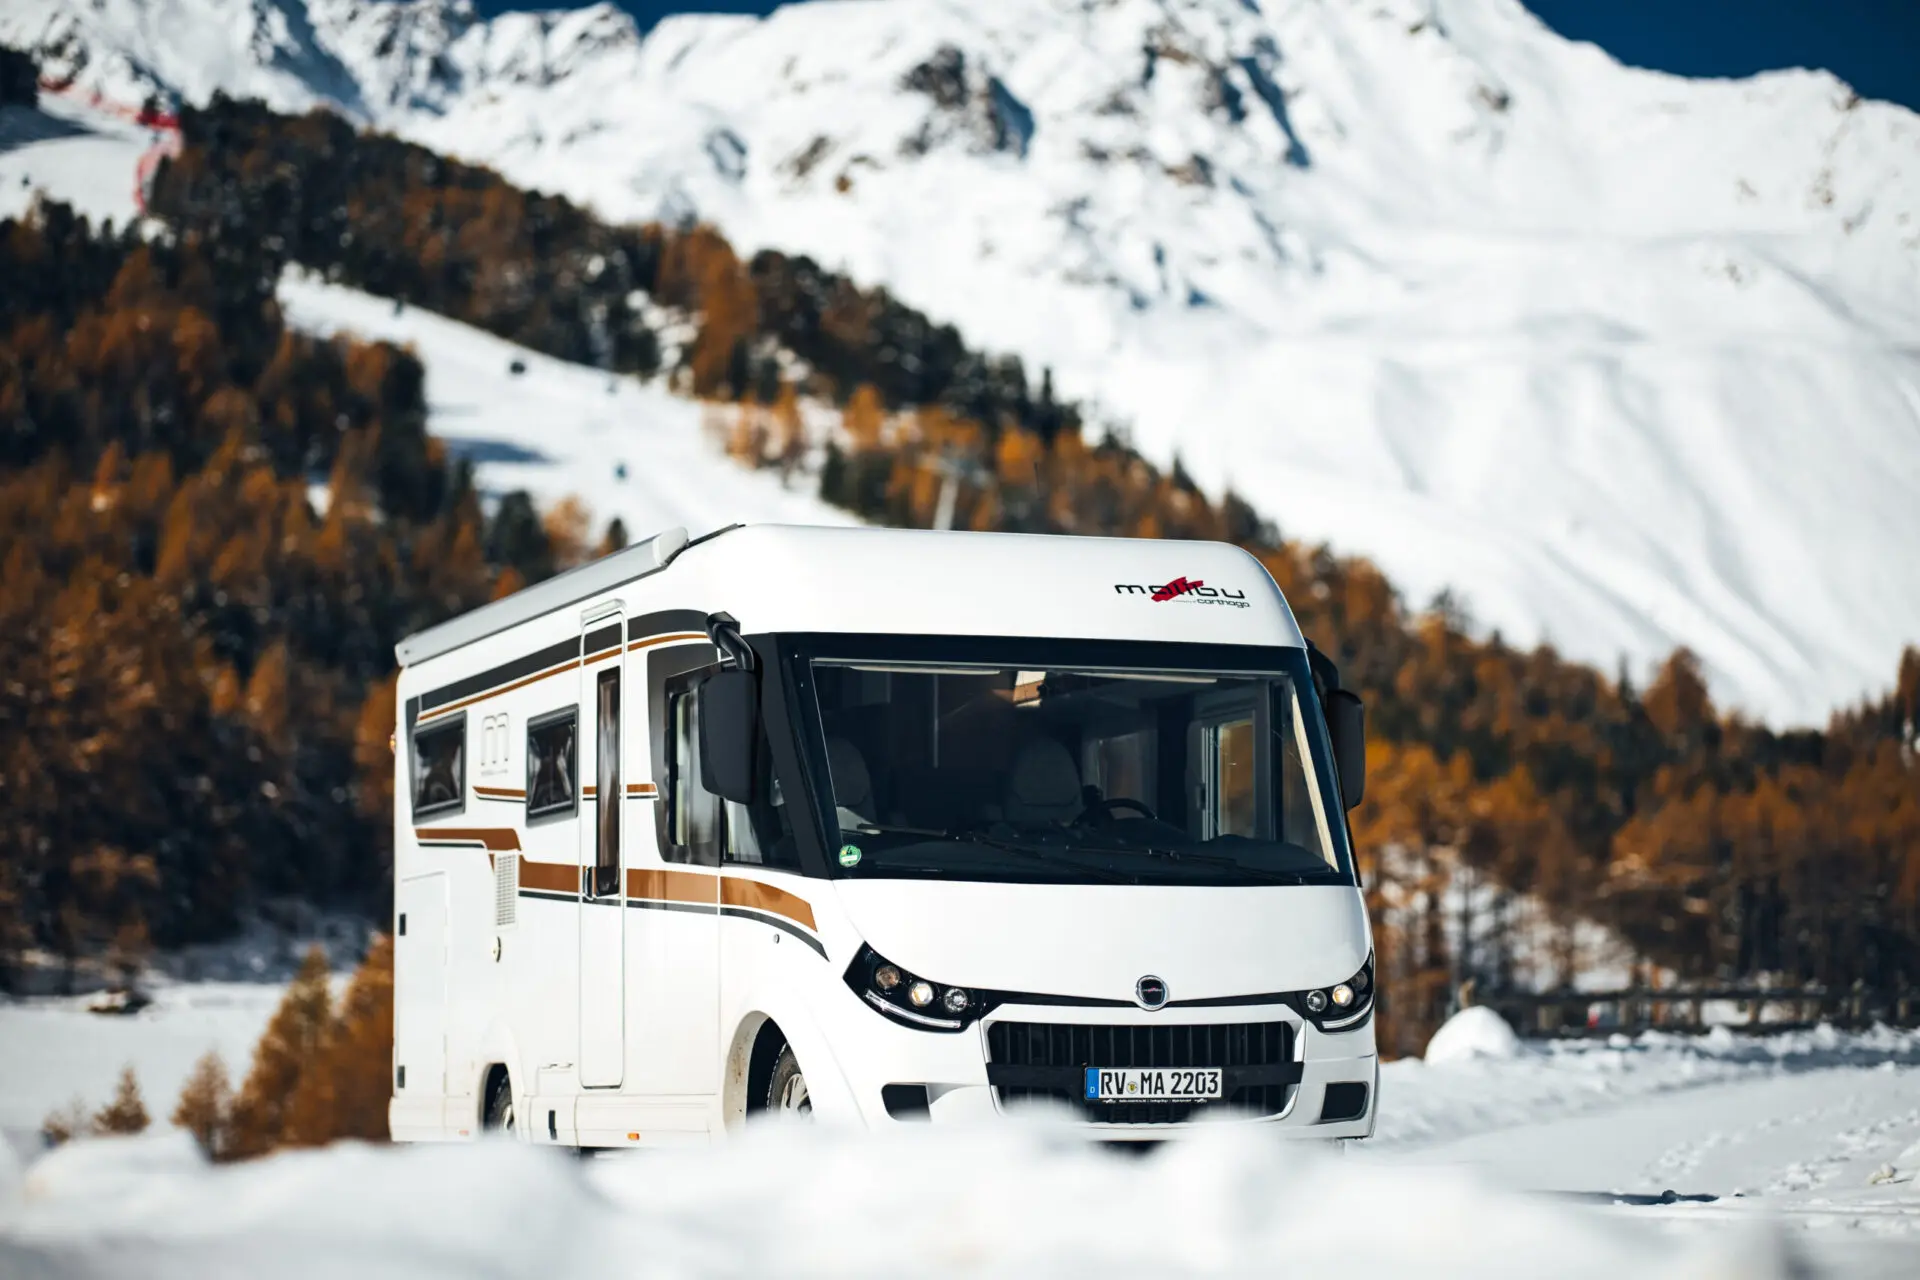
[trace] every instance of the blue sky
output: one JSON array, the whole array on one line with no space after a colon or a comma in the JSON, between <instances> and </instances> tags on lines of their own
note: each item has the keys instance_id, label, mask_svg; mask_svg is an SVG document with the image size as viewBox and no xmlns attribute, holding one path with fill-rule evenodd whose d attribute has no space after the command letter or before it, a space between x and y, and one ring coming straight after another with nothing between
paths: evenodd
<instances>
[{"instance_id":1,"label":"blue sky","mask_svg":"<svg viewBox=\"0 0 1920 1280\"><path fill-rule=\"evenodd\" d=\"M1551 26L1570 37L1597 43L1625 63L1694 76L1738 76L1779 67L1812 66L1833 71L1865 96L1893 100L1920 111L1920 0L1525 0ZM645 27L667 13L683 11L765 13L776 6L763 0L708 0L679 4L621 0ZM567 7L564 0L475 0L484 13L519 8Z\"/></svg>"}]
</instances>

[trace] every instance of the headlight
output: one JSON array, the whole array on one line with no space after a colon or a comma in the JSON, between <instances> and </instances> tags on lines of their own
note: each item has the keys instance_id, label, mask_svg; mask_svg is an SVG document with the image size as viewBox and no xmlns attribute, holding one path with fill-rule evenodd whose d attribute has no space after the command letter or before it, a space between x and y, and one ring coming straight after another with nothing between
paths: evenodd
<instances>
[{"instance_id":1,"label":"headlight","mask_svg":"<svg viewBox=\"0 0 1920 1280\"><path fill-rule=\"evenodd\" d=\"M1373 978L1374 956L1370 953L1361 969L1346 981L1324 988L1301 992L1300 1001L1306 1016L1322 1031L1342 1031L1351 1029L1363 1022L1372 1009L1374 987Z\"/></svg>"},{"instance_id":2,"label":"headlight","mask_svg":"<svg viewBox=\"0 0 1920 1280\"><path fill-rule=\"evenodd\" d=\"M919 977L884 959L869 947L863 946L844 976L849 987L877 1011L919 1029L946 1032L962 1030L970 1020L984 1012L985 994L962 987L944 986Z\"/></svg>"}]
</instances>

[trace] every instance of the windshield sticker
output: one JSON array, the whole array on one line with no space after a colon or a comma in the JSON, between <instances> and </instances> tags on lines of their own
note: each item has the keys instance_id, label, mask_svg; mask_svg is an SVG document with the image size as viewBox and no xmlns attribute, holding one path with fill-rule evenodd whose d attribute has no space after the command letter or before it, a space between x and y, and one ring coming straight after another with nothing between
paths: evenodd
<instances>
[{"instance_id":1,"label":"windshield sticker","mask_svg":"<svg viewBox=\"0 0 1920 1280\"><path fill-rule=\"evenodd\" d=\"M1249 607L1244 592L1208 586L1203 580L1192 580L1183 575L1161 585L1115 584L1116 593L1124 595L1145 595L1154 603L1185 602L1206 605L1221 605L1243 609Z\"/></svg>"},{"instance_id":2,"label":"windshield sticker","mask_svg":"<svg viewBox=\"0 0 1920 1280\"><path fill-rule=\"evenodd\" d=\"M841 867L850 869L858 866L863 858L862 850L855 844L845 844L838 850L838 862Z\"/></svg>"}]
</instances>

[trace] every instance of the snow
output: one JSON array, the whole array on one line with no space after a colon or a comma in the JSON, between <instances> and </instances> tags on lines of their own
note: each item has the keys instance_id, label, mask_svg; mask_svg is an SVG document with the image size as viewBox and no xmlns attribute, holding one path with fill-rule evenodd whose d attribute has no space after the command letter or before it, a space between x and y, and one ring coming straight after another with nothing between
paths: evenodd
<instances>
[{"instance_id":1,"label":"snow","mask_svg":"<svg viewBox=\"0 0 1920 1280\"><path fill-rule=\"evenodd\" d=\"M153 133L105 112L46 93L38 110L17 106L0 106L0 218L21 216L38 195L70 204L95 219L111 219L121 227L137 217L136 174L142 156L157 143Z\"/></svg>"},{"instance_id":2,"label":"snow","mask_svg":"<svg viewBox=\"0 0 1920 1280\"><path fill-rule=\"evenodd\" d=\"M284 991L277 983L213 982L156 985L152 990L153 1004L131 1015L103 1015L86 1011L87 997L46 997L0 1003L0 1136L19 1140L38 1131L44 1118L78 1098L89 1112L102 1106L111 1096L122 1067L133 1065L149 1115L165 1120L195 1062L210 1049L220 1054L235 1085L250 1066L253 1048Z\"/></svg>"},{"instance_id":3,"label":"snow","mask_svg":"<svg viewBox=\"0 0 1920 1280\"><path fill-rule=\"evenodd\" d=\"M430 431L471 462L483 495L525 488L544 506L572 495L591 511L593 538L617 515L635 540L666 527L683 526L694 536L733 523L762 522L849 525L853 517L820 501L810 478L800 475L789 485L774 471L751 471L729 460L703 421L702 407L660 386L546 357L432 313L395 304L293 272L284 277L278 295L290 325L321 334L342 332L409 345L425 364ZM515 360L525 367L521 375L510 372Z\"/></svg>"},{"instance_id":4,"label":"snow","mask_svg":"<svg viewBox=\"0 0 1920 1280\"><path fill-rule=\"evenodd\" d=\"M383 1152L351 1145L209 1170L179 1134L88 1142L32 1160L21 1185L0 1142L0 1275L174 1275L272 1273L592 1275L638 1267L666 1275L899 1274L1253 1273L1278 1263L1370 1275L1788 1275L1804 1259L1844 1275L1910 1275L1920 1252L1920 1031L1818 1029L1758 1037L1662 1035L1516 1044L1510 1054L1385 1064L1378 1135L1337 1159L1223 1126L1143 1158L1088 1149L1065 1128L897 1129L865 1135L771 1128L726 1146L578 1163L507 1143ZM127 1019L84 1014L73 999L0 1004L0 1122L28 1152L27 1129L77 1091L97 1106L123 1062L133 1062L155 1116L163 1118L192 1058L216 1044L238 1072L280 992L278 986L213 983L162 987L154 1007Z\"/></svg>"},{"instance_id":5,"label":"snow","mask_svg":"<svg viewBox=\"0 0 1920 1280\"><path fill-rule=\"evenodd\" d=\"M1423 1060L1430 1065L1449 1064L1481 1058L1510 1059L1519 1054L1519 1041L1513 1030L1497 1012L1484 1006L1470 1006L1454 1014L1431 1037Z\"/></svg>"},{"instance_id":6,"label":"snow","mask_svg":"<svg viewBox=\"0 0 1920 1280\"><path fill-rule=\"evenodd\" d=\"M1920 507L1920 146L1920 116L1856 96L1826 73L1780 72L1740 81L1691 81L1619 66L1594 47L1560 39L1512 0L1244 3L1239 0L1012 0L989 6L910 0L791 4L767 18L674 15L644 36L614 7L478 19L464 0L176 0L159 23L138 0L18 0L0 14L0 37L41 47L51 72L126 101L163 87L199 101L219 87L290 107L334 101L361 119L591 203L609 217L707 218L742 246L806 252L958 325L973 343L1052 367L1062 392L1091 400L1151 455L1251 498L1290 534L1373 556L1416 606L1450 588L1481 626L1638 674L1681 642L1701 653L1716 697L1776 722L1807 723L1890 682L1900 646L1920 636Z\"/></svg>"},{"instance_id":7,"label":"snow","mask_svg":"<svg viewBox=\"0 0 1920 1280\"><path fill-rule=\"evenodd\" d=\"M0 1260L41 1276L253 1274L397 1276L710 1276L805 1275L862 1276L1250 1274L1278 1269L1360 1276L1788 1276L1788 1259L1762 1224L1672 1238L1652 1228L1496 1192L1468 1179L1357 1160L1337 1161L1221 1130L1143 1159L1112 1155L1037 1128L943 1132L909 1129L872 1137L775 1127L714 1151L581 1164L506 1143L388 1153L354 1146L280 1156L247 1168L208 1169L183 1137L95 1142L55 1153L30 1168L13 1203L0 1205Z\"/></svg>"}]
</instances>

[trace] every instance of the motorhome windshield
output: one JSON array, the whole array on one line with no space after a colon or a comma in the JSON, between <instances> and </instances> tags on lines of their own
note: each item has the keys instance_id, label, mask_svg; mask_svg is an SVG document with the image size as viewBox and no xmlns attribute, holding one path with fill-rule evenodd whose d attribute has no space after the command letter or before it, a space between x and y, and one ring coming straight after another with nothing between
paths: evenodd
<instances>
[{"instance_id":1,"label":"motorhome windshield","mask_svg":"<svg viewBox=\"0 0 1920 1280\"><path fill-rule=\"evenodd\" d=\"M1063 661L906 660L817 656L811 659L809 685L831 789L827 833L836 839L838 870L844 875L1085 883L1287 885L1352 883L1342 815L1331 776L1324 727L1301 650L1259 650L1259 670L1212 669L1182 661L1180 646L1152 646L1151 661L1120 667Z\"/></svg>"}]
</instances>

